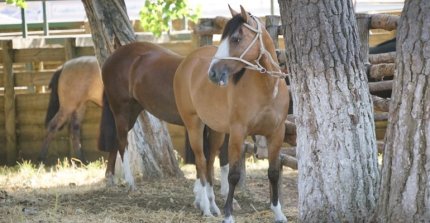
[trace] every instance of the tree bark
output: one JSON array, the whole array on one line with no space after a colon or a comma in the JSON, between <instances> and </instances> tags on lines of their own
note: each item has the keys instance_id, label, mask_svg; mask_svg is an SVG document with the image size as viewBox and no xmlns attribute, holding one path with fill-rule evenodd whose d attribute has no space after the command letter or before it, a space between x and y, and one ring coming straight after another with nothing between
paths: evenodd
<instances>
[{"instance_id":1,"label":"tree bark","mask_svg":"<svg viewBox=\"0 0 430 223\"><path fill-rule=\"evenodd\" d=\"M386 133L380 195L374 221L379 222L430 222L430 93L430 1L411 0L406 2L399 23L397 35L398 50L396 59L397 71L394 81L392 98L390 106L389 126Z\"/></svg>"},{"instance_id":2,"label":"tree bark","mask_svg":"<svg viewBox=\"0 0 430 223\"><path fill-rule=\"evenodd\" d=\"M311 1L293 0L279 0L286 47L291 84L291 89L297 128L297 141L299 208L299 222L366 222L376 205L379 176L377 160L377 150L372 103L363 62L360 58L359 39L355 17L351 1L331 1L315 0Z\"/></svg>"},{"instance_id":3,"label":"tree bark","mask_svg":"<svg viewBox=\"0 0 430 223\"><path fill-rule=\"evenodd\" d=\"M127 148L130 154L133 172L141 175L145 178L168 176L180 176L182 175L173 151L173 147L166 126L159 120L153 116L144 112L138 118L136 123L133 128L129 133L128 138L129 144ZM107 57L118 47L136 41L135 35L126 11L124 0L82 0L84 5L91 29L96 55L100 64L103 64ZM117 166L121 166L121 162L117 162Z\"/></svg>"}]
</instances>

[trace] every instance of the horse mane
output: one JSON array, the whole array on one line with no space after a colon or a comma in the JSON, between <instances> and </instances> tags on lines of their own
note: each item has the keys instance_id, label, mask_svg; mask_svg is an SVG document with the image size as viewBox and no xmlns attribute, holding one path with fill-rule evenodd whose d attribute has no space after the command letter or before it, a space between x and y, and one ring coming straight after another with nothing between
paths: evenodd
<instances>
[{"instance_id":1,"label":"horse mane","mask_svg":"<svg viewBox=\"0 0 430 223\"><path fill-rule=\"evenodd\" d=\"M391 39L378 44L378 45L369 48L369 54L374 54L391 52L395 52L396 50L396 37L395 37Z\"/></svg>"},{"instance_id":2,"label":"horse mane","mask_svg":"<svg viewBox=\"0 0 430 223\"><path fill-rule=\"evenodd\" d=\"M223 40L224 39L227 37L230 37L241 25L245 23L245 21L241 14L238 14L231 18L228 22L227 22L223 31L221 39Z\"/></svg>"},{"instance_id":3,"label":"horse mane","mask_svg":"<svg viewBox=\"0 0 430 223\"><path fill-rule=\"evenodd\" d=\"M245 72L245 70L247 69L243 68L241 70L236 73L232 75L233 84L235 84L236 85L240 80L243 76Z\"/></svg>"},{"instance_id":4,"label":"horse mane","mask_svg":"<svg viewBox=\"0 0 430 223\"><path fill-rule=\"evenodd\" d=\"M51 89L50 97L47 111L45 119L45 127L47 127L49 123L53 118L58 111L59 111L60 105L58 93L58 87L59 79L63 69L63 67L60 68L54 72L49 84L49 88Z\"/></svg>"}]
</instances>

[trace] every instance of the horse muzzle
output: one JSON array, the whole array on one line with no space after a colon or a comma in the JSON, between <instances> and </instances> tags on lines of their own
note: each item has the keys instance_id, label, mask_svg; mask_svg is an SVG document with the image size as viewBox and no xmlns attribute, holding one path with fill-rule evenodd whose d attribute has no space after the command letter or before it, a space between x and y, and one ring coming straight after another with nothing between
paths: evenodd
<instances>
[{"instance_id":1,"label":"horse muzzle","mask_svg":"<svg viewBox=\"0 0 430 223\"><path fill-rule=\"evenodd\" d=\"M220 67L215 65L216 66L211 66L211 67L208 72L208 77L211 82L220 86L226 86L228 82L229 72L227 67L225 66Z\"/></svg>"}]
</instances>

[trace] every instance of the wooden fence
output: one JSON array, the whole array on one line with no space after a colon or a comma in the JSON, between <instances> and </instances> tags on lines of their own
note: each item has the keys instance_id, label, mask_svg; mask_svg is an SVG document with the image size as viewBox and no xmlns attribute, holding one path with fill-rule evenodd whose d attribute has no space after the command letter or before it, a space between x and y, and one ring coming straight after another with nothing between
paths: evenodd
<instances>
[{"instance_id":1,"label":"wooden fence","mask_svg":"<svg viewBox=\"0 0 430 223\"><path fill-rule=\"evenodd\" d=\"M0 165L7 164L11 165L22 159L35 161L37 157L45 135L44 121L49 99L49 94L47 87L55 69L66 61L72 58L87 55L94 55L91 37L87 35L79 38L62 38L54 37L27 39L0 40L0 116L0 161ZM95 105L90 105L86 112L85 118L82 125L82 146L89 160L98 159L102 154L96 148L100 115L100 109ZM64 127L57 135L51 144L48 156L48 163L54 163L58 157L66 157L73 153L68 135L68 128ZM161 43L159 44L181 54L186 55L194 48L191 40L180 40ZM147 40L147 35L142 35L137 38Z\"/></svg>"},{"instance_id":2,"label":"wooden fence","mask_svg":"<svg viewBox=\"0 0 430 223\"><path fill-rule=\"evenodd\" d=\"M0 63L3 67L0 77L0 125L5 127L0 129L0 164L14 164L17 160L24 159L35 160L45 135L44 119L49 99L49 94L45 89L49 82L55 68L71 58L87 55L95 55L89 36L82 38L57 38L53 39L45 38L31 41L34 42L41 41L45 43L31 47L24 45L19 48L14 45L21 45L18 41L6 40L0 41ZM362 43L361 50L364 56L364 61L368 66L369 75L392 74L394 70L393 55L368 56L369 28L383 28L380 24L384 23L388 30L395 28L398 17L385 15L357 15ZM201 19L199 23L195 28L192 40L181 40L159 44L183 55L187 54L197 46L214 44L214 35L220 34L227 20L224 16L210 19ZM98 124L100 117L100 108L94 105L88 107L82 128L82 146L89 160L93 160L103 155L96 150L96 144L98 132ZM50 152L48 156L48 161L55 161L57 157L66 157L72 152L69 140L67 127L59 132L50 147ZM282 36L283 32L279 16L265 16L265 20L267 29L271 35L277 47L283 48ZM378 113L376 125L377 138L382 139L385 133L386 123L386 113ZM293 123L293 117L289 117L291 121L287 123L286 142L295 146L295 127ZM283 158L284 164L291 167L296 167L294 149L286 149ZM368 83L371 92L387 89L391 89L392 81ZM374 97L374 101L380 101L375 105L381 112L387 112L387 100ZM370 65L369 61L374 63L378 61L379 65ZM44 44L47 42L54 42L54 44ZM378 67L390 67L385 69Z\"/></svg>"}]
</instances>

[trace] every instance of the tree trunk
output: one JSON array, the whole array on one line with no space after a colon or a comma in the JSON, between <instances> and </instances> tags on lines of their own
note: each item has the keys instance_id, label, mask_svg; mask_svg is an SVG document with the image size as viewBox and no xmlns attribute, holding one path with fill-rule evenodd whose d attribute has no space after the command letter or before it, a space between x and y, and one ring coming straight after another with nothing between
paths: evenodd
<instances>
[{"instance_id":1,"label":"tree trunk","mask_svg":"<svg viewBox=\"0 0 430 223\"><path fill-rule=\"evenodd\" d=\"M389 124L385 139L384 158L380 194L374 221L381 222L430 222L430 96L430 1L411 0L406 2L399 23L397 35L397 56L396 60L397 68L394 80L393 91L390 109Z\"/></svg>"},{"instance_id":2,"label":"tree trunk","mask_svg":"<svg viewBox=\"0 0 430 223\"><path fill-rule=\"evenodd\" d=\"M129 133L128 140L129 141L128 150L130 154L133 172L143 175L145 178L167 176L180 176L182 175L173 151L173 147L166 126L154 116L143 113L142 112L133 128ZM101 65L117 47L136 41L135 36L127 14L125 4L123 0L82 0L84 5L91 29L96 55Z\"/></svg>"},{"instance_id":3,"label":"tree trunk","mask_svg":"<svg viewBox=\"0 0 430 223\"><path fill-rule=\"evenodd\" d=\"M376 206L379 177L377 158L377 147L373 117L373 110L363 63L360 57L359 37L353 7L350 1L323 1L279 0L286 47L291 84L291 89L297 128L297 138L299 209L299 221L304 222L365 222Z\"/></svg>"}]
</instances>

